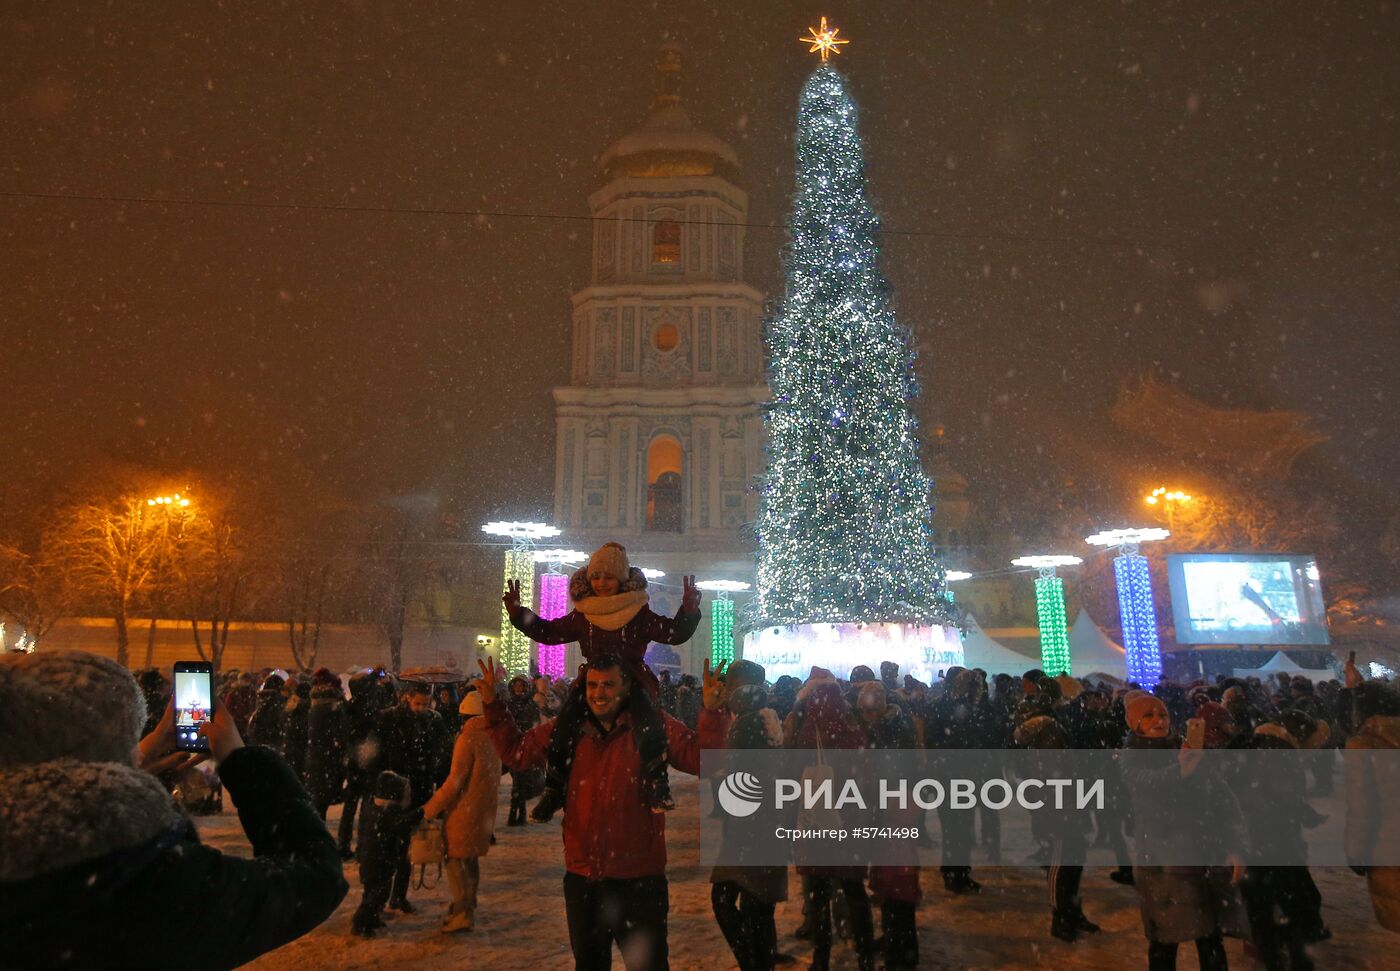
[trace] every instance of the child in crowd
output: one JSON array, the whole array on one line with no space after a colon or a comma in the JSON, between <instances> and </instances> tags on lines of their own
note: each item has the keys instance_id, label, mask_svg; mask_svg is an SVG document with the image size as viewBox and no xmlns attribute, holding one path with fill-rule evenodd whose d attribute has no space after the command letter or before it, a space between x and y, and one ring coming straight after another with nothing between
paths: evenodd
<instances>
[{"instance_id":1,"label":"child in crowd","mask_svg":"<svg viewBox=\"0 0 1400 971\"><path fill-rule=\"evenodd\" d=\"M361 816L357 854L363 891L362 901L353 918L352 935L372 938L377 930L384 927L382 912L389 898L395 868L405 856L413 828L423 817L422 808L410 808L411 786L407 778L390 771L382 771L375 780L372 800L365 803Z\"/></svg>"},{"instance_id":2,"label":"child in crowd","mask_svg":"<svg viewBox=\"0 0 1400 971\"><path fill-rule=\"evenodd\" d=\"M626 705L636 732L643 765L643 789L646 801L654 811L665 812L675 808L669 787L665 729L659 708L654 704L659 683L642 659L650 642L677 645L688 641L698 627L700 594L691 575L684 578L683 600L674 619L663 618L650 610L646 579L641 570L630 566L624 546L608 542L593 554L586 566L573 573L569 588L575 609L560 619L544 620L520 604L519 583L511 580L502 601L514 626L528 637L544 645L578 642L584 658L616 653L627 664L633 685ZM537 821L548 821L563 805L576 744L589 714L580 677L558 716L549 744L544 792L530 814Z\"/></svg>"}]
</instances>

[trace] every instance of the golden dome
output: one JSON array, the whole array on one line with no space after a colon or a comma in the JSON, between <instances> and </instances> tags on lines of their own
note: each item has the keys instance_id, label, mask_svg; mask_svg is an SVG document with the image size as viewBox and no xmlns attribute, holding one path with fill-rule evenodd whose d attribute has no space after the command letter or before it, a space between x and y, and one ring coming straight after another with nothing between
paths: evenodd
<instances>
[{"instance_id":1,"label":"golden dome","mask_svg":"<svg viewBox=\"0 0 1400 971\"><path fill-rule=\"evenodd\" d=\"M658 51L655 69L657 91L650 116L640 128L622 137L606 150L598 161L605 179L628 177L656 178L717 175L734 182L739 167L738 158L732 148L720 139L696 129L681 103L679 85L682 62L680 48L669 42Z\"/></svg>"}]
</instances>

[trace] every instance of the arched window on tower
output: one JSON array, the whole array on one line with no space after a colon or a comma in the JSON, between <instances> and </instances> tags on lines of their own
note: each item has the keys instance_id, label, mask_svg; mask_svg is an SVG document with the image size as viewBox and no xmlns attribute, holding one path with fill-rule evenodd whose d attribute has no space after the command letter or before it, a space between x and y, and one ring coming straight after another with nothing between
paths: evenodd
<instances>
[{"instance_id":1,"label":"arched window on tower","mask_svg":"<svg viewBox=\"0 0 1400 971\"><path fill-rule=\"evenodd\" d=\"M647 483L646 529L655 531L682 532L682 494L683 474L681 445L675 437L661 436L654 439L649 446L647 456Z\"/></svg>"},{"instance_id":2,"label":"arched window on tower","mask_svg":"<svg viewBox=\"0 0 1400 971\"><path fill-rule=\"evenodd\" d=\"M679 223L673 220L665 220L655 223L653 229L652 252L652 264L674 265L679 264L681 259L681 228Z\"/></svg>"}]
</instances>

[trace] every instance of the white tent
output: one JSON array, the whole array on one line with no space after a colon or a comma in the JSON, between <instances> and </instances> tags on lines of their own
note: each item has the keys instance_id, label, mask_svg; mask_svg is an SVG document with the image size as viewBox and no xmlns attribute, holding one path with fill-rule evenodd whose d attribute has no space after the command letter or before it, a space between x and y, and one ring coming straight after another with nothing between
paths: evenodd
<instances>
[{"instance_id":1,"label":"white tent","mask_svg":"<svg viewBox=\"0 0 1400 971\"><path fill-rule=\"evenodd\" d=\"M1104 673L1121 679L1127 677L1127 668L1124 648L1110 640L1095 623L1085 610L1081 609L1068 635L1071 658L1072 674L1079 679L1093 673Z\"/></svg>"},{"instance_id":2,"label":"white tent","mask_svg":"<svg viewBox=\"0 0 1400 971\"><path fill-rule=\"evenodd\" d=\"M1272 680L1276 674L1284 673L1292 676L1301 675L1315 682L1337 678L1337 674L1330 669L1310 669L1299 666L1282 651L1278 651L1264 664L1258 668L1250 669L1234 669L1235 676L1241 678L1256 677L1262 680Z\"/></svg>"},{"instance_id":3,"label":"white tent","mask_svg":"<svg viewBox=\"0 0 1400 971\"><path fill-rule=\"evenodd\" d=\"M966 614L963 644L966 668L982 668L991 676L1001 673L1006 673L1019 677L1027 671L1040 666L1039 658L1032 658L1004 646L987 635L972 614Z\"/></svg>"}]
</instances>

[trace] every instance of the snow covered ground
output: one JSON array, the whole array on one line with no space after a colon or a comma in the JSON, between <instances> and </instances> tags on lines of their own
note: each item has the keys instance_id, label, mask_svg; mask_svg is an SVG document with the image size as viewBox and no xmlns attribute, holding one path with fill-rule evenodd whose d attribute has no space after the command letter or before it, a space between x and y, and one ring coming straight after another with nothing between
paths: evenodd
<instances>
[{"instance_id":1,"label":"snow covered ground","mask_svg":"<svg viewBox=\"0 0 1400 971\"><path fill-rule=\"evenodd\" d=\"M498 843L483 861L477 927L472 933L447 936L437 930L448 899L446 883L409 894L420 910L414 915L385 914L390 926L381 937L366 941L349 935L350 917L361 896L355 864L346 865L352 890L335 914L313 933L248 965L261 971L310 971L321 968L354 971L395 968L454 969L469 967L547 971L571 967L562 896L562 845L558 820L552 824L498 829ZM924 871L925 899L919 911L921 968L991 969L1037 967L1112 969L1145 967L1145 946L1133 890L1109 881L1106 870L1088 870L1083 881L1084 911L1104 928L1101 934L1071 945L1049 938L1044 874L1038 868L983 868L975 871L984 888L980 895L954 898L943 891L936 870ZM699 866L698 790L694 778L675 776L673 783L680 808L668 819L671 965L675 971L725 971L736 966L710 914L708 872ZM1315 869L1333 939L1313 949L1318 968L1377 969L1396 966L1394 951L1400 940L1376 926L1362 879L1344 869ZM225 852L251 853L231 805L224 815L199 819L202 837ZM780 949L799 958L796 968L805 968L810 946L790 936L800 921L799 884L793 873L789 901L778 909ZM1263 967L1244 957L1238 940L1226 943L1233 968ZM832 968L853 970L855 962L849 947L837 944ZM1182 949L1180 968L1196 968L1193 949ZM500 790L501 822L508 804L508 778ZM339 808L332 808L332 827Z\"/></svg>"}]
</instances>

